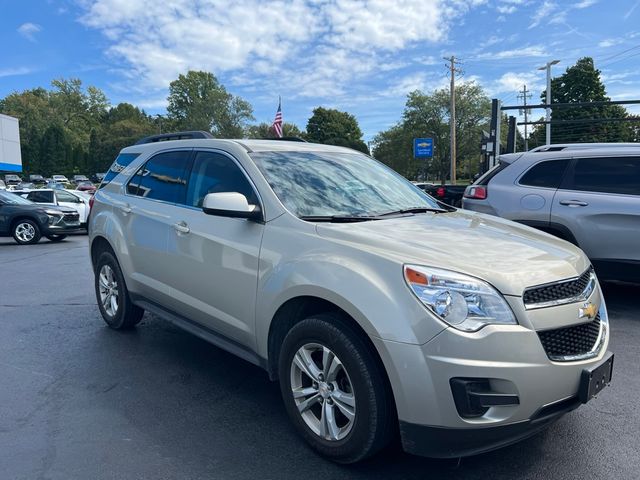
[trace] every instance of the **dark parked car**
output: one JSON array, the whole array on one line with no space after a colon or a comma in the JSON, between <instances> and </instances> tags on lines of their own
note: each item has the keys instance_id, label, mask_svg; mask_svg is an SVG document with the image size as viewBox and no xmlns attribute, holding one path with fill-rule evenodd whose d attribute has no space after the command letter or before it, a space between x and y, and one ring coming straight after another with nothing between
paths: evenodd
<instances>
[{"instance_id":1,"label":"dark parked car","mask_svg":"<svg viewBox=\"0 0 640 480\"><path fill-rule=\"evenodd\" d=\"M89 178L87 176L83 175L74 175L72 178L71 182L76 185L82 182L90 181L89 180Z\"/></svg>"},{"instance_id":2,"label":"dark parked car","mask_svg":"<svg viewBox=\"0 0 640 480\"><path fill-rule=\"evenodd\" d=\"M40 185L46 184L46 180L45 179L42 175L36 174L30 174L29 177L29 182Z\"/></svg>"},{"instance_id":3,"label":"dark parked car","mask_svg":"<svg viewBox=\"0 0 640 480\"><path fill-rule=\"evenodd\" d=\"M80 226L79 214L73 209L66 207L43 206L32 202L10 192L0 191L0 236L7 237L12 236L17 243L23 245L37 243L43 235L50 240L55 242L63 240L68 234L79 230Z\"/></svg>"},{"instance_id":4,"label":"dark parked car","mask_svg":"<svg viewBox=\"0 0 640 480\"><path fill-rule=\"evenodd\" d=\"M91 176L91 181L92 181L97 184L101 183L103 178L105 177L106 173L96 173Z\"/></svg>"},{"instance_id":5,"label":"dark parked car","mask_svg":"<svg viewBox=\"0 0 640 480\"><path fill-rule=\"evenodd\" d=\"M462 200L466 186L461 185L420 183L416 183L417 186L436 199L446 204L456 207L462 207Z\"/></svg>"}]
</instances>

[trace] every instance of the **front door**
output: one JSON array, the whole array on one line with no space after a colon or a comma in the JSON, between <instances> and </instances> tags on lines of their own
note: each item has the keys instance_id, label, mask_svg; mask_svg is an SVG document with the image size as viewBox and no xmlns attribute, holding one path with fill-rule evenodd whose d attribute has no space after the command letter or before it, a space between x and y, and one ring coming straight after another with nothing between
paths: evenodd
<instances>
[{"instance_id":1,"label":"front door","mask_svg":"<svg viewBox=\"0 0 640 480\"><path fill-rule=\"evenodd\" d=\"M206 193L221 192L239 192L246 196L250 204L257 204L259 200L252 185L235 159L225 153L216 151L196 151L188 181L184 205L170 209L173 227L169 232L167 244L167 263L170 274L167 281L175 290L172 302L172 309L210 329L247 346L253 346L255 307L259 257L264 225L251 220L208 215L202 211L202 203Z\"/></svg>"}]
</instances>

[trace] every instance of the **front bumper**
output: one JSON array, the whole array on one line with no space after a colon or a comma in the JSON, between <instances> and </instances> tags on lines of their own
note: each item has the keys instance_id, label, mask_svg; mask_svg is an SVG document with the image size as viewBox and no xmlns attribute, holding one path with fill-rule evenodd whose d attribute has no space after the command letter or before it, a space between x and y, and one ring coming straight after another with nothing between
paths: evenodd
<instances>
[{"instance_id":1,"label":"front bumper","mask_svg":"<svg viewBox=\"0 0 640 480\"><path fill-rule=\"evenodd\" d=\"M520 323L519 325L490 325L475 333L467 333L448 328L424 345L413 345L377 339L373 339L384 363L394 392L404 448L411 453L437 457L452 457L476 454L513 443L534 434L581 403L578 398L582 371L600 362L607 353L609 334L607 328L596 356L584 360L560 362L550 360L536 331L552 327L563 327L577 322L578 305L574 304L534 311L525 311L520 297L507 298ZM481 379L493 394L506 397L517 397L518 401L508 405L497 405L487 408L475 415L465 415L460 412L452 390L452 379ZM601 306L600 313L604 322L608 324L606 309L598 287L590 299Z\"/></svg>"}]
</instances>

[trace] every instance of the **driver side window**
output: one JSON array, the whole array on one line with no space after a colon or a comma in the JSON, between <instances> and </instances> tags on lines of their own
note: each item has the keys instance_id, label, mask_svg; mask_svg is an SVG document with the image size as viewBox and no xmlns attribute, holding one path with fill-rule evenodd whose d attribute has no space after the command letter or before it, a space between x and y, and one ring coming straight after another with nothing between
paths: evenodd
<instances>
[{"instance_id":1,"label":"driver side window","mask_svg":"<svg viewBox=\"0 0 640 480\"><path fill-rule=\"evenodd\" d=\"M258 199L252 186L241 169L231 158L219 153L202 151L196 152L191 173L188 181L186 201L186 205L201 208L205 196L210 193L225 192L237 192L245 195L249 204L258 204Z\"/></svg>"}]
</instances>

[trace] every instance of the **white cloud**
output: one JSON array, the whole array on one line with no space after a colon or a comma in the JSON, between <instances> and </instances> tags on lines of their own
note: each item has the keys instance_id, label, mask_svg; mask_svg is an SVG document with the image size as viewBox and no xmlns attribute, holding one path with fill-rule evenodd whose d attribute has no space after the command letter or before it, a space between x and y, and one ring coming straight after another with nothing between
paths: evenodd
<instances>
[{"instance_id":1,"label":"white cloud","mask_svg":"<svg viewBox=\"0 0 640 480\"><path fill-rule=\"evenodd\" d=\"M605 39L599 42L598 45L599 47L606 48L617 45L623 43L623 39L608 38L610 39Z\"/></svg>"},{"instance_id":2,"label":"white cloud","mask_svg":"<svg viewBox=\"0 0 640 480\"><path fill-rule=\"evenodd\" d=\"M514 58L529 57L543 57L548 55L543 45L532 45L524 47L496 52L488 52L477 56L476 59L498 60Z\"/></svg>"},{"instance_id":3,"label":"white cloud","mask_svg":"<svg viewBox=\"0 0 640 480\"><path fill-rule=\"evenodd\" d=\"M0 78L5 77L24 75L30 74L30 73L34 72L34 69L27 67L17 67L15 68L8 68L0 69Z\"/></svg>"},{"instance_id":4,"label":"white cloud","mask_svg":"<svg viewBox=\"0 0 640 480\"><path fill-rule=\"evenodd\" d=\"M502 5L497 7L497 11L502 14L511 14L517 11L517 7L516 7L512 5Z\"/></svg>"},{"instance_id":5,"label":"white cloud","mask_svg":"<svg viewBox=\"0 0 640 480\"><path fill-rule=\"evenodd\" d=\"M488 89L491 94L496 94L521 91L524 85L527 85L527 89L530 91L535 91L544 88L542 79L537 73L529 72L507 72L495 81Z\"/></svg>"},{"instance_id":6,"label":"white cloud","mask_svg":"<svg viewBox=\"0 0 640 480\"><path fill-rule=\"evenodd\" d=\"M106 54L115 62L129 66L122 71L134 91L147 93L148 89L161 90L180 74L189 69L200 69L214 72L218 76L228 76L239 85L249 85L251 75L260 76L266 88L274 87L312 96L341 94L353 79L383 71L401 68L404 63L386 56L421 45L445 42L452 23L474 6L484 4L486 0L398 0L391 6L388 0L234 0L165 0L160 8L155 0L77 0L83 9L82 23L103 33L110 43Z\"/></svg>"},{"instance_id":7,"label":"white cloud","mask_svg":"<svg viewBox=\"0 0 640 480\"><path fill-rule=\"evenodd\" d=\"M583 0L573 6L574 8L581 9L587 8L597 3L598 0Z\"/></svg>"},{"instance_id":8,"label":"white cloud","mask_svg":"<svg viewBox=\"0 0 640 480\"><path fill-rule=\"evenodd\" d=\"M546 19L551 16L551 14L555 12L558 6L553 2L545 0L542 4L534 13L532 17L532 21L528 28L531 29L536 27L542 23Z\"/></svg>"},{"instance_id":9,"label":"white cloud","mask_svg":"<svg viewBox=\"0 0 640 480\"><path fill-rule=\"evenodd\" d=\"M36 40L35 35L42 30L41 26L34 23L28 22L21 25L17 28L18 33L30 41L35 42Z\"/></svg>"}]
</instances>

